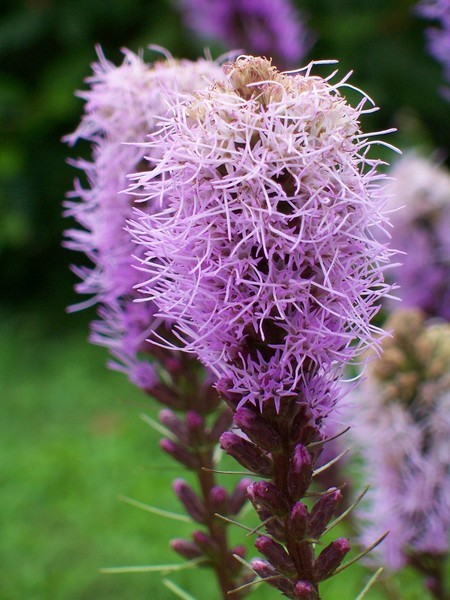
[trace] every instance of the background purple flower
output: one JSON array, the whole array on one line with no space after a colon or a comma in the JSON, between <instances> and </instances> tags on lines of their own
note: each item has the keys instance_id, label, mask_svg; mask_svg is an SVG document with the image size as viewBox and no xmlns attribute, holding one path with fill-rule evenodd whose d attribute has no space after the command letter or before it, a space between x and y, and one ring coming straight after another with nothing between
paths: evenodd
<instances>
[{"instance_id":1,"label":"background purple flower","mask_svg":"<svg viewBox=\"0 0 450 600\"><path fill-rule=\"evenodd\" d=\"M400 265L392 270L391 275L399 285L398 295L402 300L403 306L420 308L430 316L439 316L449 320L450 314L450 173L443 167L424 158L411 154L404 157L397 162L391 172L393 179L387 190L389 197L388 208L392 210L391 220L393 225L392 236L392 246L406 254L399 257Z\"/></svg>"},{"instance_id":2,"label":"background purple flower","mask_svg":"<svg viewBox=\"0 0 450 600\"><path fill-rule=\"evenodd\" d=\"M289 0L178 0L177 3L183 13L187 26L204 38L221 42L229 49L235 49L272 58L277 66L294 66L303 58L311 45L311 35L305 27L301 16Z\"/></svg>"},{"instance_id":3,"label":"background purple flower","mask_svg":"<svg viewBox=\"0 0 450 600\"><path fill-rule=\"evenodd\" d=\"M368 495L368 504L361 516L366 525L363 535L363 542L369 541L389 530L389 535L379 547L379 559L394 571L404 566L411 557L416 558L422 555L443 556L449 550L450 515L450 325L442 322L427 325L419 311L397 311L385 325L393 328L393 337L383 340L383 356L370 365L369 376L354 408L354 427L352 431L365 460L365 469L368 482L372 485Z\"/></svg>"},{"instance_id":4,"label":"background purple flower","mask_svg":"<svg viewBox=\"0 0 450 600\"><path fill-rule=\"evenodd\" d=\"M448 0L425 0L418 5L418 12L425 17L436 21L437 26L428 28L427 32L428 46L430 53L444 66L444 75L447 81L450 82L450 4ZM446 87L445 92L446 97L450 100L450 90Z\"/></svg>"},{"instance_id":5,"label":"background purple flower","mask_svg":"<svg viewBox=\"0 0 450 600\"><path fill-rule=\"evenodd\" d=\"M139 250L130 240L125 228L127 218L131 215L133 198L123 191L128 185L127 174L140 169L144 156L151 162L158 153L158 148L145 148L148 134L157 128L160 120L170 112L171 97L178 93L193 91L222 76L222 71L216 64L202 59L197 62L169 60L150 65L144 62L142 57L125 49L123 63L119 66L112 65L99 51L99 61L93 65L93 75L87 79L91 89L78 93L85 101L85 113L77 130L65 139L72 144L83 138L92 144L92 161L78 160L75 165L86 172L87 187L76 181L74 190L68 197L77 199L66 202L66 215L74 218L82 228L71 228L66 234L68 247L86 254L94 266L75 268L82 281L75 286L78 293L90 295L90 299L79 307L98 303L98 319L92 323L91 341L107 346L115 359L110 366L126 372L134 383L148 390L157 380L153 366L139 354L151 348L145 342L151 331L161 326L161 320L154 317L154 307L151 303L137 304L132 301L135 295L132 287L139 281L139 274L132 264L132 254Z\"/></svg>"},{"instance_id":6,"label":"background purple flower","mask_svg":"<svg viewBox=\"0 0 450 600\"><path fill-rule=\"evenodd\" d=\"M255 405L271 398L279 406L285 398L302 397L318 416L327 413L337 397L336 381L345 363L374 343L375 327L369 323L378 309L377 301L387 290L380 266L388 260L389 252L372 234L382 226L379 162L366 156L370 143L360 130L359 120L365 109L366 99L353 109L340 94L344 81L334 84L309 74L293 76L279 74L265 59L245 57L229 68L228 82L199 93L192 99L178 104L176 113L161 133L154 136L153 146L165 149L155 170L137 176L136 191L152 206L162 194L168 198L167 208L159 214L144 209L133 227L135 237L145 249L147 280L140 285L145 298L156 302L159 316L173 319L175 336L221 377L218 388Z\"/></svg>"}]
</instances>

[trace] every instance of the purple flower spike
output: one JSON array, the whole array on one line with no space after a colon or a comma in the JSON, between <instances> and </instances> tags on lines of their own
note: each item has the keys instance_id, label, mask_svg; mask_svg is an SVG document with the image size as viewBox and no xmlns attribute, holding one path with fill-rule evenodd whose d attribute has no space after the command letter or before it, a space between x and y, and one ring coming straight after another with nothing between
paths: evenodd
<instances>
[{"instance_id":1,"label":"purple flower spike","mask_svg":"<svg viewBox=\"0 0 450 600\"><path fill-rule=\"evenodd\" d=\"M292 537L296 541L302 541L305 537L307 532L308 522L308 510L306 506L301 502L296 502L291 510L288 521L289 532Z\"/></svg>"},{"instance_id":2,"label":"purple flower spike","mask_svg":"<svg viewBox=\"0 0 450 600\"><path fill-rule=\"evenodd\" d=\"M255 543L255 548L264 555L267 559L277 570L286 575L292 577L296 572L296 568L294 563L289 555L283 547L283 546L267 536L258 536L258 537Z\"/></svg>"},{"instance_id":3,"label":"purple flower spike","mask_svg":"<svg viewBox=\"0 0 450 600\"><path fill-rule=\"evenodd\" d=\"M290 0L176 0L185 17L186 25L205 38L220 42L228 48L273 57L278 66L291 66L304 58L311 45L312 37L303 23L301 17Z\"/></svg>"},{"instance_id":4,"label":"purple flower spike","mask_svg":"<svg viewBox=\"0 0 450 600\"><path fill-rule=\"evenodd\" d=\"M152 161L157 159L159 152L146 147L147 136L159 128L159 123L170 111L170 105L177 93L193 92L224 76L219 66L209 61L201 60L196 63L171 59L151 65L144 62L141 56L125 50L123 63L118 67L108 61L99 50L99 61L93 65L93 75L87 79L91 89L78 93L85 101L85 113L77 130L65 139L71 146L80 140L87 140L92 146L92 161L78 160L74 165L86 173L87 187L77 180L66 204L66 215L74 218L80 227L66 231L66 247L83 252L92 262L92 268L79 267L74 270L81 279L75 289L81 294L87 294L91 298L75 308L98 304L98 319L92 323L91 342L108 347L114 359L108 364L111 368L125 372L133 383L149 393L159 379L153 366L144 356L152 350L145 342L151 332L161 326L161 320L155 316L155 306L151 303L133 303L137 293L132 289L139 280L139 272L134 268L132 256L140 253L125 230L126 222L131 216L133 197L123 191L128 187L127 175L140 169L145 155Z\"/></svg>"},{"instance_id":5,"label":"purple flower spike","mask_svg":"<svg viewBox=\"0 0 450 600\"><path fill-rule=\"evenodd\" d=\"M311 481L313 467L311 457L306 447L302 444L297 444L292 455L290 467L288 475L288 486L291 497L293 500L297 500L303 497L309 486Z\"/></svg>"},{"instance_id":6,"label":"purple flower spike","mask_svg":"<svg viewBox=\"0 0 450 600\"><path fill-rule=\"evenodd\" d=\"M329 521L336 511L337 508L342 499L342 494L340 490L336 489L323 494L321 497L316 503L312 509L309 518L308 535L314 538L319 538L325 529Z\"/></svg>"},{"instance_id":7,"label":"purple flower spike","mask_svg":"<svg viewBox=\"0 0 450 600\"><path fill-rule=\"evenodd\" d=\"M369 365L367 380L355 405L354 423L352 433L365 461L365 473L370 486L366 506L359 512L363 523L362 544L370 544L388 530L389 534L373 555L374 562L384 564L394 571L423 558L425 567L420 569L425 575L433 560L444 563L450 548L450 324L439 320L426 321L423 314L416 310L405 310L394 313L385 325L392 330L392 337L383 341L383 356Z\"/></svg>"},{"instance_id":8,"label":"purple flower spike","mask_svg":"<svg viewBox=\"0 0 450 600\"><path fill-rule=\"evenodd\" d=\"M450 173L445 167L419 156L411 154L398 160L391 172L393 179L385 192L389 198L387 207L392 211L392 245L406 254L398 258L401 265L391 271L392 278L396 280L399 286L398 294L402 301L402 306L409 308L419 308L430 316L438 316L450 321Z\"/></svg>"},{"instance_id":9,"label":"purple flower spike","mask_svg":"<svg viewBox=\"0 0 450 600\"><path fill-rule=\"evenodd\" d=\"M253 472L265 477L271 476L273 472L273 465L271 460L265 453L252 443L244 439L240 436L232 432L225 432L220 439L221 446L226 452L232 456L243 466Z\"/></svg>"},{"instance_id":10,"label":"purple flower spike","mask_svg":"<svg viewBox=\"0 0 450 600\"><path fill-rule=\"evenodd\" d=\"M250 500L255 507L268 509L271 514L278 516L285 516L289 510L289 502L283 494L273 483L265 481L259 481L251 484L248 488L247 493Z\"/></svg>"},{"instance_id":11,"label":"purple flower spike","mask_svg":"<svg viewBox=\"0 0 450 600\"><path fill-rule=\"evenodd\" d=\"M278 410L283 402L300 396L316 417L327 415L334 405L339 392L336 383L346 363L377 342L378 329L369 323L379 308L378 302L390 289L383 281L382 267L391 254L373 235L386 222L381 212L379 161L367 158L368 141L359 129L359 120L365 109L366 99L353 109L339 93L345 82L334 83L310 75L310 66L300 76L281 75L267 60L244 56L228 68L228 81L177 105L176 114L152 142L163 154L155 170L136 176L136 191L153 207L161 196L167 197L168 209L158 214L142 209L131 229L138 243L147 249L143 265L148 279L140 285L144 297L157 303L160 316L174 321L174 334L225 382L226 388L244 404L259 406L273 401Z\"/></svg>"},{"instance_id":12,"label":"purple flower spike","mask_svg":"<svg viewBox=\"0 0 450 600\"><path fill-rule=\"evenodd\" d=\"M188 513L197 523L205 523L205 508L199 497L185 481L181 479L176 479L173 483L173 488L175 493L185 508Z\"/></svg>"}]
</instances>

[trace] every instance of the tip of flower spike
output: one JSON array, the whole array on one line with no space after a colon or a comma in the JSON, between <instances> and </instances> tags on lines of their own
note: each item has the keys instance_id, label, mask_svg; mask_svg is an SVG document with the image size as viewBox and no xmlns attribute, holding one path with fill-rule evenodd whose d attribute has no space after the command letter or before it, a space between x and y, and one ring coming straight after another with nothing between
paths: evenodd
<instances>
[{"instance_id":1,"label":"tip of flower spike","mask_svg":"<svg viewBox=\"0 0 450 600\"><path fill-rule=\"evenodd\" d=\"M280 77L278 70L271 64L271 60L263 57L257 57L242 55L233 63L224 66L224 70L227 75L232 86L238 95L247 100L253 97L259 96L263 91L258 83L276 82Z\"/></svg>"}]
</instances>

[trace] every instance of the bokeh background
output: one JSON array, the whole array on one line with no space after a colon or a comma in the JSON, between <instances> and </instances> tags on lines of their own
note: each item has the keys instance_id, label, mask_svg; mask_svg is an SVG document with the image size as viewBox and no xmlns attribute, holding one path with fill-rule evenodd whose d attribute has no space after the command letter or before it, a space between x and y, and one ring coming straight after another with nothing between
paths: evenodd
<instances>
[{"instance_id":1,"label":"bokeh background","mask_svg":"<svg viewBox=\"0 0 450 600\"><path fill-rule=\"evenodd\" d=\"M0 21L0 278L2 293L0 297L0 435L2 450L0 457L0 600L89 599L167 599L175 596L162 585L160 574L106 575L97 572L101 566L178 562L166 545L169 538L181 533L179 524L161 520L117 500L120 494L178 511L169 483L178 474L172 464L158 450L158 437L139 417L140 413L155 414L157 409L119 374L105 370L106 351L86 343L91 310L67 315L65 307L76 301L69 264L82 260L61 246L62 232L69 224L62 218L62 202L76 174L66 159L87 152L87 148L68 149L60 139L74 130L82 112L82 101L75 96L96 57L95 44L100 44L107 58L120 63L122 46L135 51L154 43L166 48L175 56L196 59L208 45L214 58L226 50L213 41L200 40L185 28L174 4L166 0L3 0ZM415 2L406 0L297 0L316 39L306 59L339 59L342 74L353 69L352 83L364 89L383 109L365 121L364 130L398 128L389 141L403 150L412 148L449 163L450 135L450 104L441 96L442 67L425 52L425 29L430 25L414 13ZM405 573L368 593L369 600L388 598L424 599L424 593L412 574ZM324 594L327 598L355 598L368 575L363 567L357 567L331 581ZM201 573L201 587L194 582L199 573L180 572L173 578L200 600L215 597L206 573ZM258 589L252 598L278 598L276 591ZM381 151L390 161L396 157L390 152Z\"/></svg>"}]
</instances>

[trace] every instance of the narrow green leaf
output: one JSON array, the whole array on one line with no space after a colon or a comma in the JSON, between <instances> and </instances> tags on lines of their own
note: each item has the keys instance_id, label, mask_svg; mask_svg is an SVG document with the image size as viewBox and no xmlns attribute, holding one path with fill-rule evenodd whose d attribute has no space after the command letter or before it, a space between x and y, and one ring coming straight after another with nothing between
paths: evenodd
<instances>
[{"instance_id":1,"label":"narrow green leaf","mask_svg":"<svg viewBox=\"0 0 450 600\"><path fill-rule=\"evenodd\" d=\"M173 582L172 581L167 579L163 579L163 584L170 590L179 598L182 600L196 600L193 596L188 593Z\"/></svg>"},{"instance_id":2,"label":"narrow green leaf","mask_svg":"<svg viewBox=\"0 0 450 600\"><path fill-rule=\"evenodd\" d=\"M184 563L168 565L150 565L134 566L116 567L102 568L98 572L111 574L128 573L160 572L165 573L175 572L195 568L206 560L202 557Z\"/></svg>"},{"instance_id":3,"label":"narrow green leaf","mask_svg":"<svg viewBox=\"0 0 450 600\"><path fill-rule=\"evenodd\" d=\"M239 527L249 532L253 531L251 528L244 525L238 522L218 513L215 513L214 516L228 523Z\"/></svg>"},{"instance_id":4,"label":"narrow green leaf","mask_svg":"<svg viewBox=\"0 0 450 600\"><path fill-rule=\"evenodd\" d=\"M141 420L142 420L156 431L164 436L169 438L174 441L176 441L175 436L166 428L157 421L145 414L143 412L140 416Z\"/></svg>"},{"instance_id":5,"label":"narrow green leaf","mask_svg":"<svg viewBox=\"0 0 450 600\"><path fill-rule=\"evenodd\" d=\"M372 576L369 580L368 582L361 592L357 597L355 600L363 600L366 594L374 584L383 570L383 567L380 567Z\"/></svg>"},{"instance_id":6,"label":"narrow green leaf","mask_svg":"<svg viewBox=\"0 0 450 600\"><path fill-rule=\"evenodd\" d=\"M213 469L205 467L202 467L202 470L215 473L218 474L229 474L242 476L242 475L246 476L250 476L254 477L254 473L253 473L249 471L237 471L221 470Z\"/></svg>"},{"instance_id":7,"label":"narrow green leaf","mask_svg":"<svg viewBox=\"0 0 450 600\"><path fill-rule=\"evenodd\" d=\"M366 486L351 505L333 521L332 521L324 531L322 535L324 535L330 531L334 527L342 521L357 505L362 499L367 492L371 486Z\"/></svg>"},{"instance_id":8,"label":"narrow green leaf","mask_svg":"<svg viewBox=\"0 0 450 600\"><path fill-rule=\"evenodd\" d=\"M372 544L352 559L339 567L332 573L330 574L328 578L333 576L341 572L365 556L377 546L385 539L389 532L387 531L379 538Z\"/></svg>"},{"instance_id":9,"label":"narrow green leaf","mask_svg":"<svg viewBox=\"0 0 450 600\"><path fill-rule=\"evenodd\" d=\"M140 502L124 496L117 497L122 501L141 509L154 514L168 518L173 520L191 523L193 522L192 518L186 515L175 513L154 507Z\"/></svg>"},{"instance_id":10,"label":"narrow green leaf","mask_svg":"<svg viewBox=\"0 0 450 600\"><path fill-rule=\"evenodd\" d=\"M349 426L343 430L335 435L320 441L314 442L307 444L306 448L311 448L319 446L336 439L343 435L352 428Z\"/></svg>"},{"instance_id":11,"label":"narrow green leaf","mask_svg":"<svg viewBox=\"0 0 450 600\"><path fill-rule=\"evenodd\" d=\"M312 476L314 477L325 471L336 463L350 451L350 448L348 448L342 452L337 456L333 459L331 460L321 467L315 470L314 471Z\"/></svg>"}]
</instances>

